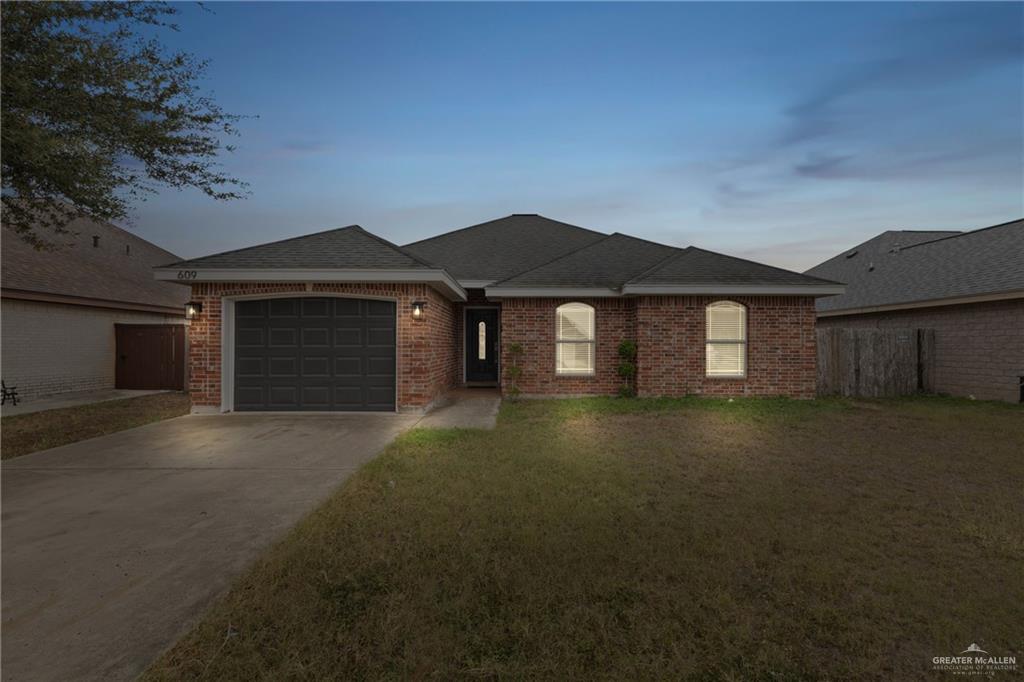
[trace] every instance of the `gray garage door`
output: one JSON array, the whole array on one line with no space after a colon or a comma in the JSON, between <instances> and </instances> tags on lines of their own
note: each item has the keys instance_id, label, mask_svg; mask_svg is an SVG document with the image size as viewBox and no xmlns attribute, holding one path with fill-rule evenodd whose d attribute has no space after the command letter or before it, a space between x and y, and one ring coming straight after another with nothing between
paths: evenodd
<instances>
[{"instance_id":1,"label":"gray garage door","mask_svg":"<svg viewBox=\"0 0 1024 682\"><path fill-rule=\"evenodd\" d=\"M235 376L234 405L236 410L323 410L382 411L395 409L395 302L339 298L290 298L236 302L235 307Z\"/></svg>"}]
</instances>

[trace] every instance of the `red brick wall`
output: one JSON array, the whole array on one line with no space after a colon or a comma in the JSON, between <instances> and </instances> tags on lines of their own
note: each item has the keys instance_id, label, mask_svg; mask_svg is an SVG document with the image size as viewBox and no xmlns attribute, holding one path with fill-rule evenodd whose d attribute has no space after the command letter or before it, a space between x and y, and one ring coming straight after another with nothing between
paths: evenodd
<instances>
[{"instance_id":1,"label":"red brick wall","mask_svg":"<svg viewBox=\"0 0 1024 682\"><path fill-rule=\"evenodd\" d=\"M576 299L509 299L502 302L503 368L509 367L508 345L517 341L524 347L520 391L528 395L585 394L615 394L622 383L616 372L619 361L616 348L622 339L636 339L638 346L637 390L641 396L678 396L698 394L722 396L773 395L809 398L815 397L816 367L815 315L812 297L728 297L748 308L747 377L740 379L705 377L705 305L724 297L665 296L659 297ZM555 308L571 300L578 300L595 307L596 349L594 376L559 376L555 374Z\"/></svg>"},{"instance_id":2,"label":"red brick wall","mask_svg":"<svg viewBox=\"0 0 1024 682\"><path fill-rule=\"evenodd\" d=\"M935 329L935 387L938 392L959 396L973 396L979 399L1018 402L1020 398L1019 377L1024 376L1024 299L1011 300L886 312L858 315L819 318L818 327Z\"/></svg>"},{"instance_id":3,"label":"red brick wall","mask_svg":"<svg viewBox=\"0 0 1024 682\"><path fill-rule=\"evenodd\" d=\"M398 408L425 408L446 389L455 386L462 373L451 350L453 336L455 332L455 317L453 305L433 289L423 284L375 283L334 284L330 283L194 283L192 299L203 304L202 313L191 324L189 330L189 388L193 406L219 408L221 404L221 348L222 296L291 293L314 296L327 293L387 297L397 301L398 341L397 356ZM415 299L427 302L424 319L412 320L411 304Z\"/></svg>"},{"instance_id":4,"label":"red brick wall","mask_svg":"<svg viewBox=\"0 0 1024 682\"><path fill-rule=\"evenodd\" d=\"M681 396L691 394L722 396L762 396L781 395L799 398L814 398L816 390L816 348L814 300L810 297L732 296L728 297L686 296L659 296L637 298L638 356L638 393L643 396ZM706 305L719 300L735 301L747 307L747 339L746 378L706 377L705 372L705 336Z\"/></svg>"},{"instance_id":5,"label":"red brick wall","mask_svg":"<svg viewBox=\"0 0 1024 682\"><path fill-rule=\"evenodd\" d=\"M615 394L622 382L616 371L619 362L617 348L621 340L635 338L635 311L632 299L618 298L570 299L531 298L503 300L501 311L502 359L503 375L512 361L507 350L511 343L518 342L525 349L519 363L523 371L518 383L522 393L528 395L558 395ZM595 308L595 372L593 376L555 375L555 311L558 306L573 301L585 303ZM508 389L508 379L503 376L503 391Z\"/></svg>"}]
</instances>

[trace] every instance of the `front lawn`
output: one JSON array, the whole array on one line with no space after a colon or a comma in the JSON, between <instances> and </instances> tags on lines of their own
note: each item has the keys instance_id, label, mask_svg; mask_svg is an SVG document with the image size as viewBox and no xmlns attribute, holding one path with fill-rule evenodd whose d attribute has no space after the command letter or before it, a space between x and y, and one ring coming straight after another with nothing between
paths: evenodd
<instances>
[{"instance_id":1,"label":"front lawn","mask_svg":"<svg viewBox=\"0 0 1024 682\"><path fill-rule=\"evenodd\" d=\"M73 407L56 409L4 417L0 421L0 457L7 459L139 426L189 413L189 397L183 393L162 393L132 398L113 400Z\"/></svg>"},{"instance_id":2,"label":"front lawn","mask_svg":"<svg viewBox=\"0 0 1024 682\"><path fill-rule=\"evenodd\" d=\"M957 654L974 641L993 655L1020 656L1024 594L1024 411L1012 406L937 399L890 401L681 400L642 401L596 399L505 404L496 431L411 430L356 475L266 555L200 623L149 670L149 679L440 679L494 677L513 679L932 679L931 658Z\"/></svg>"}]
</instances>

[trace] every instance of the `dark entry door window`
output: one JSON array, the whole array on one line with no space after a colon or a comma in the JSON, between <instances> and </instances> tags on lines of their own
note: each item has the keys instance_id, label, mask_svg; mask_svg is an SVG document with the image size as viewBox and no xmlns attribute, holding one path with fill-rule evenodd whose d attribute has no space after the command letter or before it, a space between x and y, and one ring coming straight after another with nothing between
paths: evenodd
<instances>
[{"instance_id":1,"label":"dark entry door window","mask_svg":"<svg viewBox=\"0 0 1024 682\"><path fill-rule=\"evenodd\" d=\"M498 325L498 309L476 309L466 309L466 327L465 348L466 382L498 382L498 354L499 350Z\"/></svg>"}]
</instances>

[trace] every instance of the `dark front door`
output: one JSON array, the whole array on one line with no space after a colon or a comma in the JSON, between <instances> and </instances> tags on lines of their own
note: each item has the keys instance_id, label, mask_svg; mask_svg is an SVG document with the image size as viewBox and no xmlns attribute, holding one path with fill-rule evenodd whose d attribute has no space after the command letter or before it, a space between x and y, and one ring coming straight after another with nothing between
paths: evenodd
<instances>
[{"instance_id":1,"label":"dark front door","mask_svg":"<svg viewBox=\"0 0 1024 682\"><path fill-rule=\"evenodd\" d=\"M482 382L498 383L498 354L499 350L498 325L498 310L494 308L471 308L466 310L466 335L465 344L466 382Z\"/></svg>"},{"instance_id":2,"label":"dark front door","mask_svg":"<svg viewBox=\"0 0 1024 682\"><path fill-rule=\"evenodd\" d=\"M396 304L392 301L310 297L238 301L235 305L234 409L239 411L316 410L357 411L390 411L395 409L396 364Z\"/></svg>"},{"instance_id":3,"label":"dark front door","mask_svg":"<svg viewBox=\"0 0 1024 682\"><path fill-rule=\"evenodd\" d=\"M115 324L116 350L115 387L119 389L164 390L183 390L185 374L185 325L145 325Z\"/></svg>"}]
</instances>

